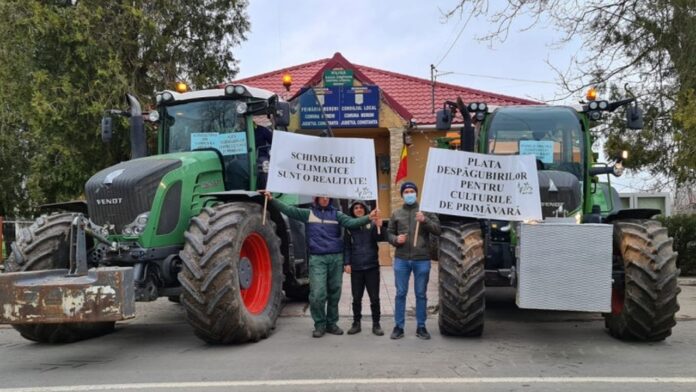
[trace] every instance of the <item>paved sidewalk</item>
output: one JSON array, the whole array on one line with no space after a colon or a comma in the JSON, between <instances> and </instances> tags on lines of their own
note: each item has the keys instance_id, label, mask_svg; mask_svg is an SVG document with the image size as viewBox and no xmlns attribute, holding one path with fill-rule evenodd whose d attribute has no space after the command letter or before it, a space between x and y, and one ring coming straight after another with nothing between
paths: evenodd
<instances>
[{"instance_id":1,"label":"paved sidewalk","mask_svg":"<svg viewBox=\"0 0 696 392\"><path fill-rule=\"evenodd\" d=\"M392 266L382 266L380 269L380 294L381 310L382 316L393 316L394 312L395 287L394 272ZM346 317L352 317L352 300L350 280L350 275L344 272L341 298L339 304L339 314L341 318ZM438 302L438 262L433 262L431 267L430 276L427 293L429 313L434 307ZM288 302L281 312L281 316L309 316L309 310L307 302ZM407 316L415 316L415 296L413 286L413 275L409 281L409 290L407 296L407 303L406 308ZM364 320L370 320L370 306L368 293L366 291L363 296L363 303L362 312Z\"/></svg>"}]
</instances>

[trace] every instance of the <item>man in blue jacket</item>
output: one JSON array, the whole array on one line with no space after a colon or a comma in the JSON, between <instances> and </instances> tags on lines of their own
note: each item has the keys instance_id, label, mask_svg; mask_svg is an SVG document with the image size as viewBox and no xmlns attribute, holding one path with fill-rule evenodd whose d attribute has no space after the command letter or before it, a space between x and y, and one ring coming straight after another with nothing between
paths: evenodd
<instances>
[{"instance_id":1,"label":"man in blue jacket","mask_svg":"<svg viewBox=\"0 0 696 392\"><path fill-rule=\"evenodd\" d=\"M312 336L316 338L322 337L326 332L337 335L343 335L343 330L337 325L338 319L338 303L340 298L342 285L344 243L341 233L341 226L348 229L362 226L368 223L370 219L377 219L376 211L367 216L352 218L336 209L328 197L315 197L313 205L309 208L300 208L287 205L278 200L272 199L270 192L264 192L265 196L271 199L271 204L288 217L305 223L306 235L309 252L309 268L310 290L309 298L310 312L314 322L314 330Z\"/></svg>"}]
</instances>

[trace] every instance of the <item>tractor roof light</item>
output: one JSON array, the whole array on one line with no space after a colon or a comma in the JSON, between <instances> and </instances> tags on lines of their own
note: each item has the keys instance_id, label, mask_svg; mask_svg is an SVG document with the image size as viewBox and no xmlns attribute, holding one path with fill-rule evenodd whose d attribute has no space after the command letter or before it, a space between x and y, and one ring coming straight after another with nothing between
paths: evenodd
<instances>
[{"instance_id":1,"label":"tractor roof light","mask_svg":"<svg viewBox=\"0 0 696 392\"><path fill-rule=\"evenodd\" d=\"M587 92L586 95L586 99L589 101L594 101L596 100L598 95L597 91L595 87L591 87Z\"/></svg>"},{"instance_id":2,"label":"tractor roof light","mask_svg":"<svg viewBox=\"0 0 696 392\"><path fill-rule=\"evenodd\" d=\"M597 121L601 119L602 115L600 111L590 111L589 114L590 119L594 121Z\"/></svg>"},{"instance_id":3,"label":"tractor roof light","mask_svg":"<svg viewBox=\"0 0 696 392\"><path fill-rule=\"evenodd\" d=\"M588 107L591 110L596 110L600 107L599 106L598 102L594 101L590 101L592 102L589 102Z\"/></svg>"},{"instance_id":4,"label":"tractor roof light","mask_svg":"<svg viewBox=\"0 0 696 392\"><path fill-rule=\"evenodd\" d=\"M627 150L623 150L621 154L622 161L623 160L624 160L628 159L629 153Z\"/></svg>"},{"instance_id":5,"label":"tractor roof light","mask_svg":"<svg viewBox=\"0 0 696 392\"><path fill-rule=\"evenodd\" d=\"M180 93L184 93L188 91L189 89L186 83L182 81L178 81L175 86L175 90Z\"/></svg>"},{"instance_id":6,"label":"tractor roof light","mask_svg":"<svg viewBox=\"0 0 696 392\"><path fill-rule=\"evenodd\" d=\"M165 92L163 93L162 94L162 101L164 102L168 102L173 100L174 98L173 94L169 92Z\"/></svg>"},{"instance_id":7,"label":"tractor roof light","mask_svg":"<svg viewBox=\"0 0 696 392\"><path fill-rule=\"evenodd\" d=\"M153 122L157 122L159 119L159 112L156 110L150 111L147 117L148 121Z\"/></svg>"},{"instance_id":8,"label":"tractor roof light","mask_svg":"<svg viewBox=\"0 0 696 392\"><path fill-rule=\"evenodd\" d=\"M225 87L224 92L225 90L225 95L232 96L243 96L247 94L247 92L246 88L242 85L229 85Z\"/></svg>"},{"instance_id":9,"label":"tractor roof light","mask_svg":"<svg viewBox=\"0 0 696 392\"><path fill-rule=\"evenodd\" d=\"M474 102L475 103L470 103L468 106L468 110L471 112L479 110L478 109L478 103Z\"/></svg>"},{"instance_id":10,"label":"tractor roof light","mask_svg":"<svg viewBox=\"0 0 696 392\"><path fill-rule=\"evenodd\" d=\"M156 97L156 104L159 105L161 103L163 99L162 94L157 94Z\"/></svg>"},{"instance_id":11,"label":"tractor roof light","mask_svg":"<svg viewBox=\"0 0 696 392\"><path fill-rule=\"evenodd\" d=\"M237 114L244 115L242 114L246 113L247 109L248 108L246 103L244 102L238 102L236 109Z\"/></svg>"},{"instance_id":12,"label":"tractor roof light","mask_svg":"<svg viewBox=\"0 0 696 392\"><path fill-rule=\"evenodd\" d=\"M607 110L609 105L607 101L599 101L598 104L599 109L602 110Z\"/></svg>"},{"instance_id":13,"label":"tractor roof light","mask_svg":"<svg viewBox=\"0 0 696 392\"><path fill-rule=\"evenodd\" d=\"M282 76L282 83L283 85L286 89L286 91L289 91L293 81L292 78L292 76L288 73L287 73Z\"/></svg>"}]
</instances>

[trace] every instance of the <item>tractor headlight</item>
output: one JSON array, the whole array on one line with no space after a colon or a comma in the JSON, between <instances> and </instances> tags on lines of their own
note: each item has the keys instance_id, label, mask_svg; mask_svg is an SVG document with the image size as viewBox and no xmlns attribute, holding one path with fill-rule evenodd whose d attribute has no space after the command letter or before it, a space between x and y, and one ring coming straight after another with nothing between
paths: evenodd
<instances>
[{"instance_id":1,"label":"tractor headlight","mask_svg":"<svg viewBox=\"0 0 696 392\"><path fill-rule=\"evenodd\" d=\"M236 110L237 114L243 115L247 110L247 104L244 102L239 102L236 107Z\"/></svg>"},{"instance_id":2,"label":"tractor headlight","mask_svg":"<svg viewBox=\"0 0 696 392\"><path fill-rule=\"evenodd\" d=\"M149 218L149 212L139 214L134 221L124 227L122 231L124 235L135 236L142 234L148 222Z\"/></svg>"}]
</instances>

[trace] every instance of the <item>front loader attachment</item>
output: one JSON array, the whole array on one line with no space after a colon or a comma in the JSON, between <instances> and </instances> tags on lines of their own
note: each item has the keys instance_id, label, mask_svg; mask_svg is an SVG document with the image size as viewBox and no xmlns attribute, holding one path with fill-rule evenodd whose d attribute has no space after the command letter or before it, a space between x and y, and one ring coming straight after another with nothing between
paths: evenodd
<instances>
[{"instance_id":1,"label":"front loader attachment","mask_svg":"<svg viewBox=\"0 0 696 392\"><path fill-rule=\"evenodd\" d=\"M5 273L0 274L0 324L30 324L119 321L135 317L135 306L133 269L129 267L105 267L87 270L87 274L80 276L70 275L68 269Z\"/></svg>"}]
</instances>

